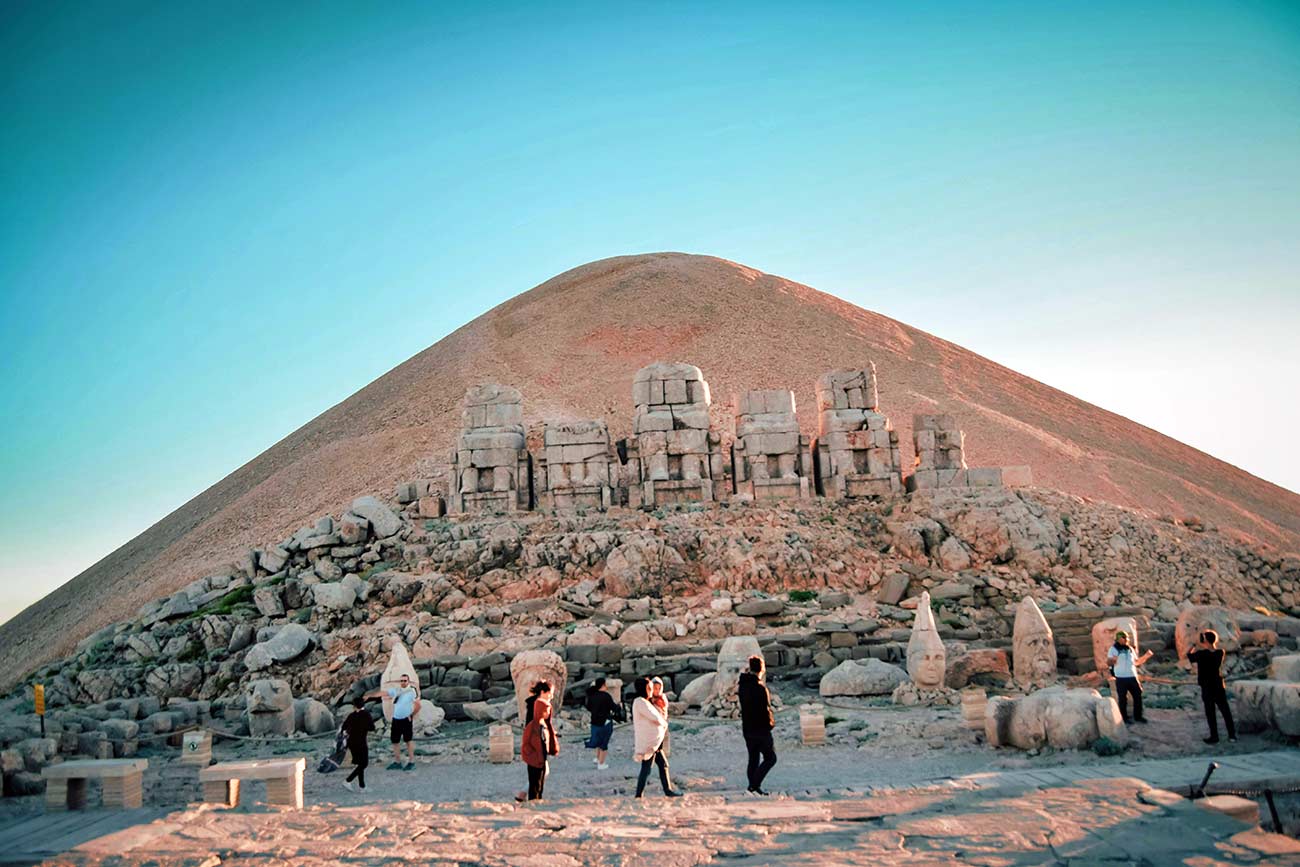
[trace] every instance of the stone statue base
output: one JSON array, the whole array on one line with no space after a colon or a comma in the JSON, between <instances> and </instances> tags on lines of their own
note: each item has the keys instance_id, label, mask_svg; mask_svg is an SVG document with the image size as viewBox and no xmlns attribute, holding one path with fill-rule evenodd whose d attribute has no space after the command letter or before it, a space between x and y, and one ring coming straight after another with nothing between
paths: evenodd
<instances>
[{"instance_id":1,"label":"stone statue base","mask_svg":"<svg viewBox=\"0 0 1300 867\"><path fill-rule=\"evenodd\" d=\"M930 706L961 705L961 695L959 691L943 687L926 688L911 682L899 684L892 693L892 699L895 704L907 706Z\"/></svg>"}]
</instances>

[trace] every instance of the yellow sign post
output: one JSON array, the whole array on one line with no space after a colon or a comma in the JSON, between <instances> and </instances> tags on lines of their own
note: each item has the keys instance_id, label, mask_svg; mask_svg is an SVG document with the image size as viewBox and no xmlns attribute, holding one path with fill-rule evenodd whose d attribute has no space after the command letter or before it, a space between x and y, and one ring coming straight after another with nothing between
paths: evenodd
<instances>
[{"instance_id":1,"label":"yellow sign post","mask_svg":"<svg viewBox=\"0 0 1300 867\"><path fill-rule=\"evenodd\" d=\"M33 698L35 713L40 717L41 725L41 736L45 737L45 693L43 684L35 684L33 688L34 692Z\"/></svg>"}]
</instances>

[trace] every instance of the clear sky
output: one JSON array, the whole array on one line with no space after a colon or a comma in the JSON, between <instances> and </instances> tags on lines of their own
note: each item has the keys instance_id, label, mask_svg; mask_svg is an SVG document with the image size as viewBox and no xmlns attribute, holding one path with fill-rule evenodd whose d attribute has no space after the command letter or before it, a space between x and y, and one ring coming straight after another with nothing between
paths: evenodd
<instances>
[{"instance_id":1,"label":"clear sky","mask_svg":"<svg viewBox=\"0 0 1300 867\"><path fill-rule=\"evenodd\" d=\"M669 249L714 254L795 279L926 330L1200 448L1295 491L1300 478L1300 3L962 2L532 4L133 2L52 3L0 1L0 420L0 622L72 576L331 405L495 304L575 265L613 255Z\"/></svg>"}]
</instances>

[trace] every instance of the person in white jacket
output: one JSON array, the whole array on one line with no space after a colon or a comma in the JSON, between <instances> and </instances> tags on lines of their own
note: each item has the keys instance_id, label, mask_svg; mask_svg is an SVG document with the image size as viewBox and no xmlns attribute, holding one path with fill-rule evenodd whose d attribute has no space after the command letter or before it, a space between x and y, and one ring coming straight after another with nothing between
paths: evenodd
<instances>
[{"instance_id":1,"label":"person in white jacket","mask_svg":"<svg viewBox=\"0 0 1300 867\"><path fill-rule=\"evenodd\" d=\"M650 774L652 764L658 765L660 780L666 797L676 797L680 795L671 785L668 763L661 750L668 731L668 718L648 698L648 678L640 677L634 683L635 699L632 706L635 752L634 758L641 762L635 798L641 798Z\"/></svg>"}]
</instances>

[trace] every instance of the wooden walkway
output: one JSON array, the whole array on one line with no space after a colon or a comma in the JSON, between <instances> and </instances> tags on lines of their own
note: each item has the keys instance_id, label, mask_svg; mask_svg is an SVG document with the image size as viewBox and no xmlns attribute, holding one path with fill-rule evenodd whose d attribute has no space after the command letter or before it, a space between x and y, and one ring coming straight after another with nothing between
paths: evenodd
<instances>
[{"instance_id":1,"label":"wooden walkway","mask_svg":"<svg viewBox=\"0 0 1300 867\"><path fill-rule=\"evenodd\" d=\"M47 859L73 850L102 856L121 855L137 850L147 853L150 843L169 836L199 814L179 804L176 808L147 807L131 810L90 810L34 814L0 823L0 866L37 865ZM1202 779L1209 761L1207 757L1116 762L1100 766L1043 768L982 773L938 779L919 780L912 784L887 786L865 791L927 789L939 786L977 790L1053 788L1101 778L1139 778L1154 786L1182 793ZM1228 756L1217 760L1220 766L1211 780L1210 788L1239 787L1247 788L1292 786L1300 784L1300 750L1281 750Z\"/></svg>"}]
</instances>

